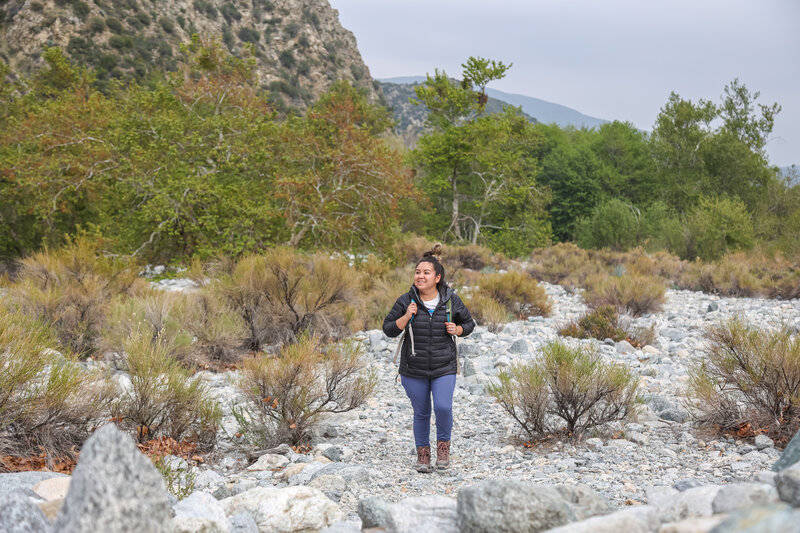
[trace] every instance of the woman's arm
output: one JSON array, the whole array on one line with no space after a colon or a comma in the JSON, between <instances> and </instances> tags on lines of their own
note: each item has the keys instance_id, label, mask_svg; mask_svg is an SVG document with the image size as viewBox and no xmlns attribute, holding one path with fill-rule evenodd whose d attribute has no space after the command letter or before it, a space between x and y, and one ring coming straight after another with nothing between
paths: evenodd
<instances>
[{"instance_id":1,"label":"woman's arm","mask_svg":"<svg viewBox=\"0 0 800 533\"><path fill-rule=\"evenodd\" d=\"M384 320L383 326L383 330L386 335L391 338L396 337L403 331L411 317L409 310L413 304L416 311L416 305L409 301L408 295L402 295L395 303L389 313Z\"/></svg>"}]
</instances>

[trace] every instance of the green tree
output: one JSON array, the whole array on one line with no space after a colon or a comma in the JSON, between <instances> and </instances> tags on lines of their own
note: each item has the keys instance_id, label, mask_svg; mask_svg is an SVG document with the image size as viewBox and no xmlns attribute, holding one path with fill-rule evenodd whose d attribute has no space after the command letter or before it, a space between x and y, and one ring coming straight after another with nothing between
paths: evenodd
<instances>
[{"instance_id":1,"label":"green tree","mask_svg":"<svg viewBox=\"0 0 800 533\"><path fill-rule=\"evenodd\" d=\"M534 154L538 138L529 122L523 118L517 109L507 108L504 112L490 115L484 114L487 97L484 89L491 81L502 78L509 67L500 62L472 57L464 64L461 83L451 81L444 72L437 71L415 90L419 103L429 108L428 123L429 129L421 138L411 157L412 162L419 169L418 184L431 201L440 221L431 228L458 241L478 242L483 241L507 248L512 245L508 233L516 232L529 238L536 235L538 240L529 245L542 244L548 240L548 226L542 220L544 192L537 187L535 179L537 171Z\"/></svg>"}]
</instances>

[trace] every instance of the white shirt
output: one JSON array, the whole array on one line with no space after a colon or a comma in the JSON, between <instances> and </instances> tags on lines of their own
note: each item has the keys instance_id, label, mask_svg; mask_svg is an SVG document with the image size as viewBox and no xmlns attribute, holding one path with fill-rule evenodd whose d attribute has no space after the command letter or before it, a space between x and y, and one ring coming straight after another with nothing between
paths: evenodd
<instances>
[{"instance_id":1,"label":"white shirt","mask_svg":"<svg viewBox=\"0 0 800 533\"><path fill-rule=\"evenodd\" d=\"M428 310L429 314L431 314L432 315L435 309L440 301L440 297L437 293L437 295L434 299L427 301L423 300L423 303Z\"/></svg>"}]
</instances>

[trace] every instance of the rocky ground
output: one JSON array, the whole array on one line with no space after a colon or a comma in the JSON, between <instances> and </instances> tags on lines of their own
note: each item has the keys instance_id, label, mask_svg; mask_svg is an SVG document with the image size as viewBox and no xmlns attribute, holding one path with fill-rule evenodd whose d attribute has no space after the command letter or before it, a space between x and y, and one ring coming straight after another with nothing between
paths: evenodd
<instances>
[{"instance_id":1,"label":"rocky ground","mask_svg":"<svg viewBox=\"0 0 800 533\"><path fill-rule=\"evenodd\" d=\"M783 324L800 329L800 300L784 301L746 298L724 298L688 291L668 291L664 311L635 320L635 326L653 327L657 335L651 345L635 350L627 342L569 341L594 345L607 359L625 363L639 373L645 402L635 420L600 430L579 443L551 441L529 448L522 446L517 425L486 392L485 384L510 363L532 357L543 344L556 338L558 327L579 317L586 309L579 295L569 293L559 286L544 285L554 304L551 316L508 324L497 334L480 327L459 345L465 358L463 375L458 378L455 395L451 469L445 473L419 474L412 469L414 454L411 406L400 384L395 381L396 367L391 361L397 344L377 330L358 334L380 379L376 394L359 409L327 419L318 432L314 451L299 455L285 448L266 455L249 469L243 455L230 449L197 477L197 487L216 492L219 498L254 488L302 485L319 488L338 503L348 518L358 520L358 501L376 495L392 503L415 495L456 495L460 488L488 479L503 478L552 484L583 484L593 489L616 507L648 502L648 489L659 486L685 488L701 485L718 485L764 477L781 453L763 436L755 444L706 434L694 429L683 402L688 366L703 353L705 327L738 316L759 327L776 327ZM216 396L228 406L239 398L233 385L236 373L214 374L205 374ZM225 417L229 433L235 429L233 417Z\"/></svg>"}]
</instances>

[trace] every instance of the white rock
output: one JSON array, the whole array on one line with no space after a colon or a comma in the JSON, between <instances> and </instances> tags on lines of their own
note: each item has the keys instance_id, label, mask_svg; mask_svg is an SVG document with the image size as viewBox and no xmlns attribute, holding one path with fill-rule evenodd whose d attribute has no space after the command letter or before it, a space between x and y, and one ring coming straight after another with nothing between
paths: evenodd
<instances>
[{"instance_id":1,"label":"white rock","mask_svg":"<svg viewBox=\"0 0 800 533\"><path fill-rule=\"evenodd\" d=\"M230 530L230 524L221 503L208 493L204 492L195 492L172 507L176 515L173 521L177 533L208 533L217 532L224 533Z\"/></svg>"},{"instance_id":2,"label":"white rock","mask_svg":"<svg viewBox=\"0 0 800 533\"><path fill-rule=\"evenodd\" d=\"M297 531L321 529L343 519L344 515L340 508L319 490L303 486L297 486L280 489L261 487L254 488L243 493L220 501L227 516L243 512L251 514L258 525L260 531L274 531L278 533L287 533Z\"/></svg>"},{"instance_id":3,"label":"white rock","mask_svg":"<svg viewBox=\"0 0 800 533\"><path fill-rule=\"evenodd\" d=\"M652 505L631 507L606 515L597 516L581 521L548 530L548 533L649 533L657 530L660 523L657 509Z\"/></svg>"}]
</instances>

